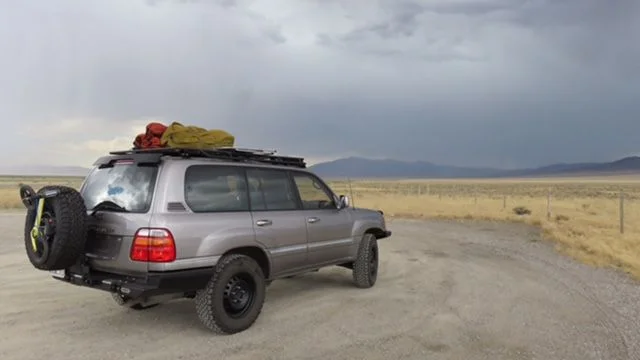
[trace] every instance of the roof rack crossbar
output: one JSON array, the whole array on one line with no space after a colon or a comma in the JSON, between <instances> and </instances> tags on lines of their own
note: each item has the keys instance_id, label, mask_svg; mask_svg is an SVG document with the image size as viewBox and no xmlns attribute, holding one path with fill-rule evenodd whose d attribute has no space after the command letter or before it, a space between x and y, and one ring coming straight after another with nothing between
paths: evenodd
<instances>
[{"instance_id":1,"label":"roof rack crossbar","mask_svg":"<svg viewBox=\"0 0 640 360\"><path fill-rule=\"evenodd\" d=\"M247 148L227 147L220 147L215 149L226 149L240 151L245 152L249 152L257 154L264 154L273 155L277 153L277 151L275 150L257 149Z\"/></svg>"},{"instance_id":2,"label":"roof rack crossbar","mask_svg":"<svg viewBox=\"0 0 640 360\"><path fill-rule=\"evenodd\" d=\"M169 148L133 149L118 151L110 151L111 155L149 154L157 154L171 156L178 156L187 158L194 157L198 157L211 158L239 162L255 162L294 167L306 168L306 164L303 158L298 157L275 155L275 150L269 151L257 149L247 149L227 147L220 148L200 149L174 148Z\"/></svg>"}]
</instances>

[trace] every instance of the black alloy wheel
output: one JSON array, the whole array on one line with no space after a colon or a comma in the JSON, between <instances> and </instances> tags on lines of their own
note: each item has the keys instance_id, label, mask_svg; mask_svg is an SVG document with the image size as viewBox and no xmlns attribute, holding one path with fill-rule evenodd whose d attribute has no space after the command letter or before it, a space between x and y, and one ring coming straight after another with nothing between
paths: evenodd
<instances>
[{"instance_id":1,"label":"black alloy wheel","mask_svg":"<svg viewBox=\"0 0 640 360\"><path fill-rule=\"evenodd\" d=\"M256 292L256 285L251 276L246 273L239 273L230 278L226 285L223 298L224 309L229 316L233 318L242 318L254 304Z\"/></svg>"}]
</instances>

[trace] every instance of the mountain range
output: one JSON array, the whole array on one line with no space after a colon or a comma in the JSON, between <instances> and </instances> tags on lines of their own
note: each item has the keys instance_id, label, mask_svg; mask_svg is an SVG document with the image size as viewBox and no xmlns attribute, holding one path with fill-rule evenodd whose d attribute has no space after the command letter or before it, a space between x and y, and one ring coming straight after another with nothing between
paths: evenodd
<instances>
[{"instance_id":1,"label":"mountain range","mask_svg":"<svg viewBox=\"0 0 640 360\"><path fill-rule=\"evenodd\" d=\"M388 159L370 159L358 157L351 157L315 164L309 168L322 177L332 178L475 178L528 177L563 176L591 176L595 175L640 174L640 156L632 156L609 162L561 163L535 168L511 169L507 170L503 169L479 167L465 167L442 165L424 161L415 161L411 162ZM34 165L9 166L0 166L0 175L19 176L86 176L90 170L84 167L72 166Z\"/></svg>"},{"instance_id":2,"label":"mountain range","mask_svg":"<svg viewBox=\"0 0 640 360\"><path fill-rule=\"evenodd\" d=\"M640 174L640 157L633 156L610 162L574 163L561 163L535 168L511 169L507 170L503 169L478 167L464 167L441 165L423 161L415 161L411 162L388 159L371 159L355 157L350 157L317 164L310 167L316 174L329 178L489 178L522 177L569 176L586 176L624 174L635 173Z\"/></svg>"}]
</instances>

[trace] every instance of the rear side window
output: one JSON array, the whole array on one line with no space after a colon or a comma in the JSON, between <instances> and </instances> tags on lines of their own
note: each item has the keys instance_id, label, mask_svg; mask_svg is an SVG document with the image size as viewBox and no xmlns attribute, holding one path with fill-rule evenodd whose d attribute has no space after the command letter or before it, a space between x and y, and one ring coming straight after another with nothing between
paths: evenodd
<instances>
[{"instance_id":1,"label":"rear side window","mask_svg":"<svg viewBox=\"0 0 640 360\"><path fill-rule=\"evenodd\" d=\"M185 179L185 201L192 211L197 212L220 212L249 211L249 206L246 183L242 168L225 166L209 165L192 165L186 170Z\"/></svg>"},{"instance_id":2,"label":"rear side window","mask_svg":"<svg viewBox=\"0 0 640 360\"><path fill-rule=\"evenodd\" d=\"M293 187L287 172L278 170L256 169L247 169L247 176L249 183L249 187L251 203L251 209L254 211L283 210L298 210L297 201Z\"/></svg>"},{"instance_id":3,"label":"rear side window","mask_svg":"<svg viewBox=\"0 0 640 360\"><path fill-rule=\"evenodd\" d=\"M107 202L115 203L115 207L103 208L100 210L109 211L116 211L119 206L121 212L144 213L148 211L151 203L155 185L158 168L155 166L140 166L130 163L124 163L100 169L96 167L88 176L85 181L82 189L82 193L87 209L91 210L98 205Z\"/></svg>"}]
</instances>

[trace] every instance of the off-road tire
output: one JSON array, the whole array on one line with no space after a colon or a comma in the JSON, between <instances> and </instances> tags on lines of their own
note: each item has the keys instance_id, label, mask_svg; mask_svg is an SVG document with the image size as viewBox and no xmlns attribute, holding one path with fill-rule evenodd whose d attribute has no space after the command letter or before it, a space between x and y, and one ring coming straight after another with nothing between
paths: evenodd
<instances>
[{"instance_id":1,"label":"off-road tire","mask_svg":"<svg viewBox=\"0 0 640 360\"><path fill-rule=\"evenodd\" d=\"M24 239L26 252L29 260L34 267L41 270L62 270L75 264L84 252L88 228L86 207L83 199L79 192L73 188L65 186L45 186L39 192L50 190L58 190L59 194L54 197L45 199L44 211L50 213L55 223L55 234L48 243L49 249L48 256L39 257L32 249L30 234L37 214L37 206L27 210L25 220Z\"/></svg>"},{"instance_id":2,"label":"off-road tire","mask_svg":"<svg viewBox=\"0 0 640 360\"><path fill-rule=\"evenodd\" d=\"M353 281L358 288L369 288L374 286L377 280L379 257L378 245L376 237L373 234L367 233L363 235L360 243L356 259L353 264Z\"/></svg>"},{"instance_id":3,"label":"off-road tire","mask_svg":"<svg viewBox=\"0 0 640 360\"><path fill-rule=\"evenodd\" d=\"M237 254L230 254L221 258L214 270L213 275L205 288L197 292L194 301L198 317L205 327L215 333L222 334L234 334L245 330L252 326L262 311L266 290L265 276L261 268L255 260L249 256ZM224 297L229 283L234 276L243 276L247 282L252 283L253 291L249 306L245 313L236 318L229 315L224 306L225 302Z\"/></svg>"},{"instance_id":4,"label":"off-road tire","mask_svg":"<svg viewBox=\"0 0 640 360\"><path fill-rule=\"evenodd\" d=\"M159 305L159 303L155 303L144 305L138 302L130 302L128 298L117 293L111 293L113 299L118 305L123 307L127 307L134 310L144 310L148 309L153 308Z\"/></svg>"}]
</instances>

